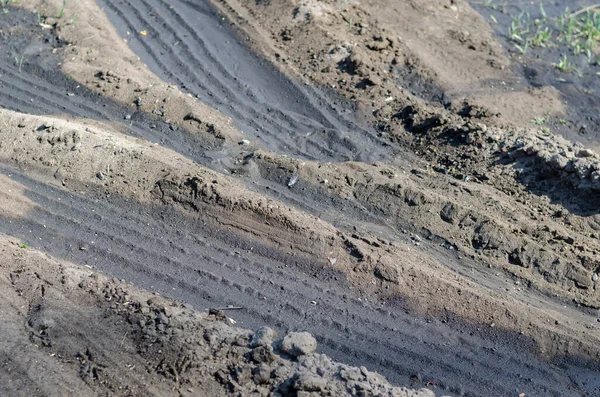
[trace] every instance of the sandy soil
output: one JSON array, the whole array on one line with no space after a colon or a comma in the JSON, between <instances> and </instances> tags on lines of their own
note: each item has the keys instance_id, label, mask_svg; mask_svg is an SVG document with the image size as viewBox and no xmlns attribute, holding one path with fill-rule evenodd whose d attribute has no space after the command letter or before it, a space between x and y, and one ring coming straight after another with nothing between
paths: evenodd
<instances>
[{"instance_id":1,"label":"sandy soil","mask_svg":"<svg viewBox=\"0 0 600 397\"><path fill-rule=\"evenodd\" d=\"M360 395L592 395L598 387L599 330L600 217L596 198L600 187L600 158L592 149L531 126L530 119L550 109L558 118L568 107L556 90L547 86L518 91L498 82L515 81L510 58L485 21L466 2L423 2L223 1L212 3L148 0L84 0L61 9L61 2L22 1L0 17L0 42L6 55L0 60L0 154L2 265L7 316L1 376L7 395L73 395L75 390L92 395L268 395ZM319 353L295 357L280 339L253 345L251 330L267 325L283 336L295 331L310 331L319 343L318 351L359 369L337 363ZM241 309L209 314L201 310L232 305ZM423 391L394 388L370 371L379 371L394 384Z\"/></svg>"}]
</instances>

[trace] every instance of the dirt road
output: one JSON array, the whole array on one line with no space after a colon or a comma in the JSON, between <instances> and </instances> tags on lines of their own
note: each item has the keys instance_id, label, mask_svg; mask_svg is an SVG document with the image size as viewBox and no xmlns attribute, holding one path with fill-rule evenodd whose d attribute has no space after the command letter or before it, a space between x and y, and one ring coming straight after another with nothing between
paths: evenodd
<instances>
[{"instance_id":1,"label":"dirt road","mask_svg":"<svg viewBox=\"0 0 600 397\"><path fill-rule=\"evenodd\" d=\"M592 396L598 389L599 326L597 204L594 174L599 157L590 149L522 127L527 116L476 116L490 101L476 94L462 108L446 94L469 86L468 72L450 88L427 51L419 52L391 29L393 20L376 21L380 5L273 1L268 3L135 0L99 0L69 5L61 12L61 3L25 2L0 16L0 41L4 55L0 61L0 121L3 134L0 155L2 182L0 229L18 252L34 251L111 276L115 286L128 283L200 310L230 306L243 308L225 313L244 329L269 326L282 336L297 330L314 334L321 352L340 362L379 372L394 385L430 389L437 395L469 396L512 395ZM209 364L230 371L178 372L174 378L149 364L137 376L150 376L148 384L182 394L214 380L229 392L252 393L237 377L241 354ZM83 381L92 391L119 394L106 377L120 369L114 352L97 336L41 346L58 357L46 366L75 366L69 354L90 344L111 364L102 364L106 375L65 374L66 383ZM358 394L356 387L301 389L292 375L274 376L266 391ZM70 298L75 306L82 295L44 282L40 297L36 291L27 297L30 306L44 300L44 288L61 292L52 305ZM132 335L122 340L135 344L144 338L145 326L121 330ZM474 11L461 3L461 10L475 26L483 26ZM490 33L485 33L496 58L507 62ZM428 25L443 19L443 10L434 7ZM394 395L388 383L369 384L384 393ZM27 370L11 379L35 383ZM539 93L527 93L522 101L535 103ZM415 19L428 9L412 5ZM415 95L415 83L422 88L433 95ZM48 340L64 338L55 327ZM141 388L128 393L165 393ZM467 69L487 60L480 54ZM457 45L450 57L460 57L463 50ZM169 354L188 348L176 344ZM160 363L161 349L151 356ZM193 368L205 365L195 358ZM31 309L23 321L31 323ZM7 391L19 396L19 387ZM2 270L13 275L14 266Z\"/></svg>"}]
</instances>

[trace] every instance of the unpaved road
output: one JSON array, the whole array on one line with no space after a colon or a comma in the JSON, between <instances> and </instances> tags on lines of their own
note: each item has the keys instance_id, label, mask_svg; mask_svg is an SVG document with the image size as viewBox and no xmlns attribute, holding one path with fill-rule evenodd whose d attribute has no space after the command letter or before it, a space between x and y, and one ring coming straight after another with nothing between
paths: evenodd
<instances>
[{"instance_id":1,"label":"unpaved road","mask_svg":"<svg viewBox=\"0 0 600 397\"><path fill-rule=\"evenodd\" d=\"M599 355L597 225L593 171L596 154L579 155L579 147L571 147L572 159L589 161L587 174L549 172L540 151L516 149L517 168L482 143L490 136L507 148L522 136L505 135L507 119L473 120L415 97L400 85L390 86L377 65L406 51L393 36L363 35L368 48L334 46L344 29L379 29L371 23L351 24L332 10L364 16L369 10L319 2L258 4L105 0L74 5L59 19L52 5L26 2L27 11L12 6L1 18L3 57L0 62L2 140L0 159L4 185L0 232L54 257L91 268L198 308L240 306L245 309L226 313L245 328L273 327L282 335L290 331L310 331L319 340L319 350L342 362L380 372L393 384L429 388L439 395L595 395ZM529 192L513 170L522 166L520 177L535 179ZM428 77L426 73L409 74L409 85ZM445 144L449 133L467 145ZM435 70L425 57L419 61L423 70ZM84 380L101 391L104 386L94 378ZM555 184L550 195L540 176ZM356 56L367 49L376 56Z\"/></svg>"}]
</instances>

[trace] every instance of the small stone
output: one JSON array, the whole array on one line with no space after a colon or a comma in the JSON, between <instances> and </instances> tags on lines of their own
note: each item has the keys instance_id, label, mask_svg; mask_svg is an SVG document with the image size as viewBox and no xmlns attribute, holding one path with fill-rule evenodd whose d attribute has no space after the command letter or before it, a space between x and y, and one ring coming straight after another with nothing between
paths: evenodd
<instances>
[{"instance_id":1,"label":"small stone","mask_svg":"<svg viewBox=\"0 0 600 397\"><path fill-rule=\"evenodd\" d=\"M252 338L250 343L250 347L255 348L255 347L271 345L276 338L277 334L273 329L269 327L264 326L258 329L257 329Z\"/></svg>"},{"instance_id":2,"label":"small stone","mask_svg":"<svg viewBox=\"0 0 600 397\"><path fill-rule=\"evenodd\" d=\"M131 120L131 116L132 117L130 114L126 114L128 115L125 115L124 119L127 120Z\"/></svg>"},{"instance_id":3,"label":"small stone","mask_svg":"<svg viewBox=\"0 0 600 397\"><path fill-rule=\"evenodd\" d=\"M102 172L98 172L96 175L96 176L99 180L103 180L104 178L104 176Z\"/></svg>"},{"instance_id":4,"label":"small stone","mask_svg":"<svg viewBox=\"0 0 600 397\"><path fill-rule=\"evenodd\" d=\"M598 281L599 276L597 275L599 274L595 273L592 276L592 281L596 282L597 281Z\"/></svg>"},{"instance_id":5,"label":"small stone","mask_svg":"<svg viewBox=\"0 0 600 397\"><path fill-rule=\"evenodd\" d=\"M281 351L293 357L314 353L317 347L317 341L310 333L306 332L291 332L284 338L280 347Z\"/></svg>"},{"instance_id":6,"label":"small stone","mask_svg":"<svg viewBox=\"0 0 600 397\"><path fill-rule=\"evenodd\" d=\"M239 143L239 145L246 146L248 146L250 143L250 141L246 139L242 139Z\"/></svg>"}]
</instances>

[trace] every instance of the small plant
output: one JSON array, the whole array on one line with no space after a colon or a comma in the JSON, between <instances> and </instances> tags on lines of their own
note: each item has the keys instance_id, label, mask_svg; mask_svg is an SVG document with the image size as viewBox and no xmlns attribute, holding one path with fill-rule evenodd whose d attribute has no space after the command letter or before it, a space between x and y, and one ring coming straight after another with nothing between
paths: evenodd
<instances>
[{"instance_id":1,"label":"small plant","mask_svg":"<svg viewBox=\"0 0 600 397\"><path fill-rule=\"evenodd\" d=\"M20 74L22 70L23 59L24 61L24 55L19 56L21 57L16 56L14 57L15 61L15 64L18 68Z\"/></svg>"},{"instance_id":2,"label":"small plant","mask_svg":"<svg viewBox=\"0 0 600 397\"><path fill-rule=\"evenodd\" d=\"M28 248L28 244L27 243L23 243L21 246L21 248L25 249Z\"/></svg>"},{"instance_id":3,"label":"small plant","mask_svg":"<svg viewBox=\"0 0 600 397\"><path fill-rule=\"evenodd\" d=\"M542 116L538 117L535 117L529 121L532 122L530 123L537 125L541 125L545 123L546 122L546 118Z\"/></svg>"},{"instance_id":4,"label":"small plant","mask_svg":"<svg viewBox=\"0 0 600 397\"><path fill-rule=\"evenodd\" d=\"M579 71L572 62L569 61L566 54L563 54L563 56L559 62L553 65L559 70L559 71L567 73L575 72L576 74L580 75Z\"/></svg>"},{"instance_id":5,"label":"small plant","mask_svg":"<svg viewBox=\"0 0 600 397\"><path fill-rule=\"evenodd\" d=\"M528 50L529 46L529 40L526 40L524 45L522 46L518 44L514 44L516 48L520 51L521 54L526 54Z\"/></svg>"},{"instance_id":6,"label":"small plant","mask_svg":"<svg viewBox=\"0 0 600 397\"><path fill-rule=\"evenodd\" d=\"M12 0L0 0L0 7L2 7L2 11L5 15L6 14L10 11L6 8L10 4Z\"/></svg>"},{"instance_id":7,"label":"small plant","mask_svg":"<svg viewBox=\"0 0 600 397\"><path fill-rule=\"evenodd\" d=\"M542 29L538 26L538 30L535 35L531 40L532 46L539 47L546 47L552 45L552 34L550 30L547 26Z\"/></svg>"},{"instance_id":8,"label":"small plant","mask_svg":"<svg viewBox=\"0 0 600 397\"><path fill-rule=\"evenodd\" d=\"M66 0L63 0L61 9L58 12L56 16L56 19L60 19L64 16L66 4Z\"/></svg>"},{"instance_id":9,"label":"small plant","mask_svg":"<svg viewBox=\"0 0 600 397\"><path fill-rule=\"evenodd\" d=\"M597 62L598 46L600 42L600 3L584 7L572 13L567 6L563 13L556 17L550 17L540 1L539 6L539 14L534 18L525 10L513 16L507 30L507 37L521 54L526 54L530 48L544 48L564 45L574 55L585 55L590 63ZM566 63L556 65L559 70L579 73L573 66ZM481 4L494 8L491 1L484 0ZM496 18L491 14L492 21L497 22Z\"/></svg>"}]
</instances>

